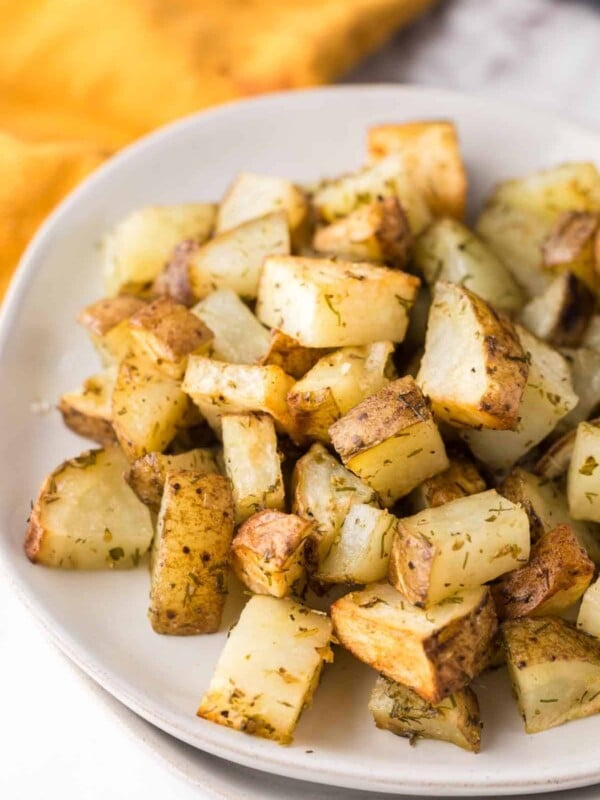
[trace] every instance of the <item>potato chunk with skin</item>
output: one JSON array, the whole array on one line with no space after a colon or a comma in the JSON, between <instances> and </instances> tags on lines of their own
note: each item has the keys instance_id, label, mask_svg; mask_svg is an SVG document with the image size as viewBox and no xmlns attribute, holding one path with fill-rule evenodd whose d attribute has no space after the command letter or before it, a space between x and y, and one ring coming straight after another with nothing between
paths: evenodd
<instances>
[{"instance_id":1,"label":"potato chunk with skin","mask_svg":"<svg viewBox=\"0 0 600 800\"><path fill-rule=\"evenodd\" d=\"M329 552L322 562L316 575L317 579L325 583L353 583L366 584L383 580L387 574L391 545L398 520L386 511L369 505L356 503L349 509L338 535L334 541Z\"/></svg>"},{"instance_id":2,"label":"potato chunk with skin","mask_svg":"<svg viewBox=\"0 0 600 800\"><path fill-rule=\"evenodd\" d=\"M568 365L563 356L519 326L515 326L524 352L529 361L529 373L518 411L518 422L515 430L465 430L462 435L475 457L493 469L507 469L550 433L572 408L577 405L578 399L573 389Z\"/></svg>"},{"instance_id":3,"label":"potato chunk with skin","mask_svg":"<svg viewBox=\"0 0 600 800\"><path fill-rule=\"evenodd\" d=\"M153 538L153 528L149 511L138 499L123 479L123 472L127 467L127 461L118 447L111 446L104 449L88 451L61 464L45 479L31 513L25 541L25 553L32 562L54 567L85 570L100 569L125 569L136 567L149 548Z\"/></svg>"},{"instance_id":4,"label":"potato chunk with skin","mask_svg":"<svg viewBox=\"0 0 600 800\"><path fill-rule=\"evenodd\" d=\"M478 236L457 220L447 218L437 220L418 238L414 251L414 262L422 273L427 284L432 288L439 281L445 281L457 284L474 293L497 309L508 313L516 311L522 307L525 301L525 295L506 267Z\"/></svg>"},{"instance_id":5,"label":"potato chunk with skin","mask_svg":"<svg viewBox=\"0 0 600 800\"><path fill-rule=\"evenodd\" d=\"M77 316L77 320L87 332L104 366L108 367L119 364L125 357L131 353L133 342L131 332L128 326L128 319L146 305L145 301L130 295L120 295L115 297L103 299L84 308Z\"/></svg>"},{"instance_id":6,"label":"potato chunk with skin","mask_svg":"<svg viewBox=\"0 0 600 800\"><path fill-rule=\"evenodd\" d=\"M380 675L377 679L370 697L369 708L377 727L410 739L411 743L420 738L426 738L449 742L471 752L479 752L482 726L477 697L471 688L467 687L456 692L437 704L430 704L409 688Z\"/></svg>"},{"instance_id":7,"label":"potato chunk with skin","mask_svg":"<svg viewBox=\"0 0 600 800\"><path fill-rule=\"evenodd\" d=\"M525 724L526 733L537 733L572 720L583 718L600 712L600 642L561 619L550 617L543 617L535 619L527 618L504 622L501 628L504 640L509 674Z\"/></svg>"},{"instance_id":8,"label":"potato chunk with skin","mask_svg":"<svg viewBox=\"0 0 600 800\"><path fill-rule=\"evenodd\" d=\"M374 161L397 152L401 154L411 179L422 192L429 207L435 216L450 216L460 219L464 216L467 188L467 177L460 149L456 127L450 120L427 120L374 126L368 129L367 142L369 158Z\"/></svg>"},{"instance_id":9,"label":"potato chunk with skin","mask_svg":"<svg viewBox=\"0 0 600 800\"><path fill-rule=\"evenodd\" d=\"M459 499L400 520L393 538L389 566L389 581L413 603L427 607L444 600L461 589L480 586L528 562L530 548L529 523L526 513L521 507L500 496L494 489Z\"/></svg>"},{"instance_id":10,"label":"potato chunk with skin","mask_svg":"<svg viewBox=\"0 0 600 800\"><path fill-rule=\"evenodd\" d=\"M169 297L175 302L188 307L192 306L196 300L192 289L190 271L190 262L193 255L201 246L193 240L184 240L175 247L163 270L156 278L152 286L153 295L160 297L165 296Z\"/></svg>"},{"instance_id":11,"label":"potato chunk with skin","mask_svg":"<svg viewBox=\"0 0 600 800\"><path fill-rule=\"evenodd\" d=\"M589 585L594 574L594 564L579 543L571 527L563 524L543 535L532 548L529 563L505 575L491 587L499 619L512 619L528 616L560 615L578 601Z\"/></svg>"},{"instance_id":12,"label":"potato chunk with skin","mask_svg":"<svg viewBox=\"0 0 600 800\"><path fill-rule=\"evenodd\" d=\"M593 413L597 413L600 408L600 352L583 348L571 349L563 348L560 353L566 360L569 367L571 380L574 392L578 398L576 406L570 410L568 414L559 421L558 430L574 428L581 422L587 420Z\"/></svg>"},{"instance_id":13,"label":"potato chunk with skin","mask_svg":"<svg viewBox=\"0 0 600 800\"><path fill-rule=\"evenodd\" d=\"M192 292L197 299L205 297L215 290L224 288L231 289L243 298L254 299L257 294L260 274L264 260L268 255L289 255L291 247L287 219L284 212L279 211L275 213L247 221L236 227L221 233L204 244L191 254L188 267Z\"/></svg>"},{"instance_id":14,"label":"potato chunk with skin","mask_svg":"<svg viewBox=\"0 0 600 800\"><path fill-rule=\"evenodd\" d=\"M567 493L570 512L574 519L600 522L600 428L583 422L578 426L567 478Z\"/></svg>"},{"instance_id":15,"label":"potato chunk with skin","mask_svg":"<svg viewBox=\"0 0 600 800\"><path fill-rule=\"evenodd\" d=\"M162 297L145 306L128 319L128 325L134 341L134 349L138 354L150 359L164 374L176 379L182 378L186 368L188 356L192 354L205 353L210 347L213 337L212 332L197 315L192 314L185 306L176 303L168 297Z\"/></svg>"},{"instance_id":16,"label":"potato chunk with skin","mask_svg":"<svg viewBox=\"0 0 600 800\"><path fill-rule=\"evenodd\" d=\"M301 589L305 574L304 551L307 539L315 523L294 515L272 510L263 510L250 517L240 526L231 546L233 569L240 580L255 594L265 594L277 597L284 597L293 592L295 588Z\"/></svg>"},{"instance_id":17,"label":"potato chunk with skin","mask_svg":"<svg viewBox=\"0 0 600 800\"><path fill-rule=\"evenodd\" d=\"M298 429L308 436L325 442L329 441L329 427L344 414L363 400L389 383L394 374L392 359L394 348L392 342L379 342L364 347L342 348L320 359L306 375L293 386L287 397L287 402Z\"/></svg>"},{"instance_id":18,"label":"potato chunk with skin","mask_svg":"<svg viewBox=\"0 0 600 800\"><path fill-rule=\"evenodd\" d=\"M326 558L350 508L357 503L377 506L377 499L375 491L364 483L335 459L321 444L313 444L309 451L296 462L293 475L293 493L292 510L300 516L315 521L315 527L311 534L307 547L307 554L310 567L314 570L318 570L318 565Z\"/></svg>"},{"instance_id":19,"label":"potato chunk with skin","mask_svg":"<svg viewBox=\"0 0 600 800\"><path fill-rule=\"evenodd\" d=\"M142 502L146 505L155 513L159 512L166 477L168 472L184 470L190 470L202 475L219 474L220 471L217 464L214 449L206 448L198 448L175 455L167 455L155 452L150 453L135 460L124 474L124 478Z\"/></svg>"},{"instance_id":20,"label":"potato chunk with skin","mask_svg":"<svg viewBox=\"0 0 600 800\"><path fill-rule=\"evenodd\" d=\"M273 419L265 414L225 414L222 419L223 456L226 472L232 483L236 523L242 522L256 512L263 508L283 509L285 504L284 487Z\"/></svg>"},{"instance_id":21,"label":"potato chunk with skin","mask_svg":"<svg viewBox=\"0 0 600 800\"><path fill-rule=\"evenodd\" d=\"M115 226L106 239L104 245L104 279L109 294L117 294L126 284L141 284L153 281L162 270L174 247L183 240L191 239L202 243L211 233L215 221L216 205L207 203L150 207L137 209Z\"/></svg>"},{"instance_id":22,"label":"potato chunk with skin","mask_svg":"<svg viewBox=\"0 0 600 800\"><path fill-rule=\"evenodd\" d=\"M346 217L318 229L313 238L313 249L318 253L348 260L381 263L387 263L396 267L402 267L408 262L413 243L413 239L408 220L396 197L389 197L367 205L360 206Z\"/></svg>"},{"instance_id":23,"label":"potato chunk with skin","mask_svg":"<svg viewBox=\"0 0 600 800\"><path fill-rule=\"evenodd\" d=\"M547 451L536 462L534 470L536 474L542 478L550 480L554 480L564 475L568 470L572 455L577 429L575 428L568 431L558 439L552 442ZM600 427L600 418L596 417L587 421L590 425Z\"/></svg>"},{"instance_id":24,"label":"potato chunk with skin","mask_svg":"<svg viewBox=\"0 0 600 800\"><path fill-rule=\"evenodd\" d=\"M259 320L270 327L277 327L306 347L335 347L364 345L379 341L402 342L407 328L410 311L419 287L419 279L397 270L371 264L298 257L268 257L265 262L260 282L256 312Z\"/></svg>"},{"instance_id":25,"label":"potato chunk with skin","mask_svg":"<svg viewBox=\"0 0 600 800\"><path fill-rule=\"evenodd\" d=\"M321 358L329 354L330 350L326 348L314 348L302 346L299 342L278 329L274 328L271 332L271 337L267 352L257 359L259 364L272 364L281 367L285 372L298 380L311 370Z\"/></svg>"},{"instance_id":26,"label":"potato chunk with skin","mask_svg":"<svg viewBox=\"0 0 600 800\"><path fill-rule=\"evenodd\" d=\"M426 611L413 606L405 597L388 584L379 583L346 595L332 604L331 611L335 634L341 644L361 660L391 679L408 686L429 702L438 703L450 694L464 687L485 667L487 652L497 628L497 620L489 588L483 587L463 591L450 602L437 605Z\"/></svg>"},{"instance_id":27,"label":"potato chunk with skin","mask_svg":"<svg viewBox=\"0 0 600 800\"><path fill-rule=\"evenodd\" d=\"M543 293L535 297L523 307L519 316L520 322L534 335L556 346L575 346L580 343L593 311L594 305L594 296L587 286L576 277L573 273L566 271L556 277Z\"/></svg>"},{"instance_id":28,"label":"potato chunk with skin","mask_svg":"<svg viewBox=\"0 0 600 800\"><path fill-rule=\"evenodd\" d=\"M577 620L577 627L586 633L600 639L600 580L598 580L588 588L583 596Z\"/></svg>"},{"instance_id":29,"label":"potato chunk with skin","mask_svg":"<svg viewBox=\"0 0 600 800\"><path fill-rule=\"evenodd\" d=\"M377 492L386 506L390 506L429 477L445 470L449 466L444 445L426 400L412 378L406 377L393 382L352 409L332 426L329 431L333 445L346 466Z\"/></svg>"},{"instance_id":30,"label":"potato chunk with skin","mask_svg":"<svg viewBox=\"0 0 600 800\"><path fill-rule=\"evenodd\" d=\"M218 475L207 475L189 470L167 472L152 555L149 619L155 632L172 635L187 635L213 633L219 629L228 586L229 549L233 533L233 506L230 486L226 478Z\"/></svg>"},{"instance_id":31,"label":"potato chunk with skin","mask_svg":"<svg viewBox=\"0 0 600 800\"><path fill-rule=\"evenodd\" d=\"M528 373L526 357L514 328L508 319L500 316L488 304L463 287L445 282L439 282L434 286L433 301L430 311L424 353L417 378L421 390L431 399L433 410L437 417L454 426L467 426L511 430L515 428Z\"/></svg>"},{"instance_id":32,"label":"potato chunk with skin","mask_svg":"<svg viewBox=\"0 0 600 800\"><path fill-rule=\"evenodd\" d=\"M414 513L424 509L437 507L457 499L485 491L486 485L475 465L471 460L463 456L455 456L450 459L448 468L439 474L427 479L411 493L409 500Z\"/></svg>"},{"instance_id":33,"label":"potato chunk with skin","mask_svg":"<svg viewBox=\"0 0 600 800\"><path fill-rule=\"evenodd\" d=\"M112 424L112 395L116 378L116 368L110 368L99 374L89 377L84 382L80 390L64 394L60 397L58 408L66 426L79 435L97 442L102 445L108 445L116 442L116 436Z\"/></svg>"},{"instance_id":34,"label":"potato chunk with skin","mask_svg":"<svg viewBox=\"0 0 600 800\"><path fill-rule=\"evenodd\" d=\"M325 614L310 609L289 598L277 598L256 595L248 601L236 625L231 631L218 662L209 687L203 697L197 713L200 717L234 729L287 744L292 741L294 730L303 709L310 705L324 664L334 659L330 646L332 622Z\"/></svg>"}]
</instances>

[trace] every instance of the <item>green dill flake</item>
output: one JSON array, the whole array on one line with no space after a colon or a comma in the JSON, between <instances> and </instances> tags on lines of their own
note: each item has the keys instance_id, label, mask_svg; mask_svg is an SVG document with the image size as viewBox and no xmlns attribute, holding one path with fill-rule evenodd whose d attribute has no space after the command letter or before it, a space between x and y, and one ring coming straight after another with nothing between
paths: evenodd
<instances>
[{"instance_id":1,"label":"green dill flake","mask_svg":"<svg viewBox=\"0 0 600 800\"><path fill-rule=\"evenodd\" d=\"M593 456L588 456L583 464L578 471L581 475L587 476L591 476L599 464Z\"/></svg>"},{"instance_id":2,"label":"green dill flake","mask_svg":"<svg viewBox=\"0 0 600 800\"><path fill-rule=\"evenodd\" d=\"M341 326L342 322L341 316L337 308L333 304L332 300L334 295L326 294L324 296L326 304L335 316L336 316L338 325Z\"/></svg>"},{"instance_id":3,"label":"green dill flake","mask_svg":"<svg viewBox=\"0 0 600 800\"><path fill-rule=\"evenodd\" d=\"M121 547L114 547L109 550L109 556L113 561L117 561L124 557L125 555L124 549Z\"/></svg>"},{"instance_id":4,"label":"green dill flake","mask_svg":"<svg viewBox=\"0 0 600 800\"><path fill-rule=\"evenodd\" d=\"M542 698L538 701L541 703L553 703L558 702L558 698Z\"/></svg>"},{"instance_id":5,"label":"green dill flake","mask_svg":"<svg viewBox=\"0 0 600 800\"><path fill-rule=\"evenodd\" d=\"M590 504L593 504L594 500L593 498L598 497L598 493L592 492L585 492L585 495L587 499Z\"/></svg>"}]
</instances>

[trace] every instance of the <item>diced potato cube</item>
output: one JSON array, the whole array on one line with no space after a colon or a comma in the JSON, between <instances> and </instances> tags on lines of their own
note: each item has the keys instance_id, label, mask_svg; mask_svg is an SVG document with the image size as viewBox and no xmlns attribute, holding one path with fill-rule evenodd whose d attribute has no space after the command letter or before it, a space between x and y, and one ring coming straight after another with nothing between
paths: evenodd
<instances>
[{"instance_id":1,"label":"diced potato cube","mask_svg":"<svg viewBox=\"0 0 600 800\"><path fill-rule=\"evenodd\" d=\"M333 445L347 467L377 492L386 506L390 506L425 480L449 467L444 445L426 400L412 378L406 377L393 382L352 409L332 426L329 431Z\"/></svg>"},{"instance_id":2,"label":"diced potato cube","mask_svg":"<svg viewBox=\"0 0 600 800\"><path fill-rule=\"evenodd\" d=\"M104 365L108 367L120 363L132 350L132 335L127 323L128 319L146 305L145 301L130 295L119 295L115 297L103 299L84 308L77 316L77 320L87 332Z\"/></svg>"},{"instance_id":3,"label":"diced potato cube","mask_svg":"<svg viewBox=\"0 0 600 800\"><path fill-rule=\"evenodd\" d=\"M562 348L561 353L569 365L571 380L574 392L578 398L577 404L559 423L559 430L575 428L580 422L587 420L593 413L597 413L600 408L600 352L584 348L570 349Z\"/></svg>"},{"instance_id":4,"label":"diced potato cube","mask_svg":"<svg viewBox=\"0 0 600 800\"><path fill-rule=\"evenodd\" d=\"M174 248L169 259L166 263L163 270L157 276L152 285L151 291L155 297L168 296L175 302L190 308L197 299L194 294L191 283L190 265L192 257L201 246L196 242L188 239L181 242Z\"/></svg>"},{"instance_id":5,"label":"diced potato cube","mask_svg":"<svg viewBox=\"0 0 600 800\"><path fill-rule=\"evenodd\" d=\"M213 633L219 629L228 588L228 570L229 550L234 528L232 495L227 479L219 475L207 475L189 470L167 472L153 549L151 576L150 601L148 616L155 632L172 635L187 635Z\"/></svg>"},{"instance_id":6,"label":"diced potato cube","mask_svg":"<svg viewBox=\"0 0 600 800\"><path fill-rule=\"evenodd\" d=\"M582 347L594 350L600 350L600 314L593 314L586 329L581 342ZM598 240L600 244L600 238Z\"/></svg>"},{"instance_id":7,"label":"diced potato cube","mask_svg":"<svg viewBox=\"0 0 600 800\"><path fill-rule=\"evenodd\" d=\"M415 513L424 509L437 507L457 499L486 491L486 485L475 465L471 460L463 456L450 458L448 468L437 475L427 479L412 492L409 499L412 509Z\"/></svg>"},{"instance_id":8,"label":"diced potato cube","mask_svg":"<svg viewBox=\"0 0 600 800\"><path fill-rule=\"evenodd\" d=\"M240 527L232 543L232 567L239 578L254 594L264 594L280 597L286 596L296 589L301 589L305 574L304 552L306 543L314 524L310 521L294 515L272 510L263 510L248 518Z\"/></svg>"},{"instance_id":9,"label":"diced potato cube","mask_svg":"<svg viewBox=\"0 0 600 800\"><path fill-rule=\"evenodd\" d=\"M266 259L260 282L256 312L259 319L268 326L278 328L308 347L336 347L368 344L378 341L402 342L408 325L409 313L418 290L420 280L403 272L369 264L299 257L271 257Z\"/></svg>"},{"instance_id":10,"label":"diced potato cube","mask_svg":"<svg viewBox=\"0 0 600 800\"><path fill-rule=\"evenodd\" d=\"M336 601L331 608L335 634L341 644L361 660L391 679L408 686L430 703L437 703L450 694L462 688L484 668L490 644L497 629L497 621L491 596L487 587L465 590L448 602L434 606L426 611L415 607L389 584L377 583L359 591L353 592Z\"/></svg>"},{"instance_id":11,"label":"diced potato cube","mask_svg":"<svg viewBox=\"0 0 600 800\"><path fill-rule=\"evenodd\" d=\"M594 296L587 286L572 273L567 271L556 276L543 293L535 297L523 307L519 316L520 322L534 335L556 346L575 346L579 344L590 319L594 306Z\"/></svg>"},{"instance_id":12,"label":"diced potato cube","mask_svg":"<svg viewBox=\"0 0 600 800\"><path fill-rule=\"evenodd\" d=\"M110 368L85 380L81 388L77 391L63 394L59 399L58 407L66 426L79 435L97 442L102 445L108 445L117 441L112 424L112 395L116 379L116 368Z\"/></svg>"},{"instance_id":13,"label":"diced potato cube","mask_svg":"<svg viewBox=\"0 0 600 800\"><path fill-rule=\"evenodd\" d=\"M600 522L600 428L582 421L578 426L567 480L567 493L570 512L574 519Z\"/></svg>"},{"instance_id":14,"label":"diced potato cube","mask_svg":"<svg viewBox=\"0 0 600 800\"><path fill-rule=\"evenodd\" d=\"M220 657L209 688L203 697L198 712L198 716L225 726L286 744L292 741L294 730L303 709L310 705L324 663L333 661L331 646L331 621L326 615L308 608L288 598L277 598L256 595L250 599L244 609L237 624L231 631Z\"/></svg>"},{"instance_id":15,"label":"diced potato cube","mask_svg":"<svg viewBox=\"0 0 600 800\"><path fill-rule=\"evenodd\" d=\"M577 627L586 633L600 639L600 580L596 580L587 590L583 596L577 620Z\"/></svg>"},{"instance_id":16,"label":"diced potato cube","mask_svg":"<svg viewBox=\"0 0 600 800\"><path fill-rule=\"evenodd\" d=\"M327 348L314 348L302 346L296 339L273 327L268 349L266 353L256 360L261 364L272 364L281 367L285 372L298 380L304 376L322 358L331 351Z\"/></svg>"}]
</instances>

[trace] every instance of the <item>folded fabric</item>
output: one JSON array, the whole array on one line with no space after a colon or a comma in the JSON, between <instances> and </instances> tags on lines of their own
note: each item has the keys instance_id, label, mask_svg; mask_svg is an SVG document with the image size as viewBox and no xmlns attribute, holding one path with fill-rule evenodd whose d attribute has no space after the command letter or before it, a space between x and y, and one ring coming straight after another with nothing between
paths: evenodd
<instances>
[{"instance_id":1,"label":"folded fabric","mask_svg":"<svg viewBox=\"0 0 600 800\"><path fill-rule=\"evenodd\" d=\"M202 108L238 97L274 90L321 84L334 79L391 36L396 29L432 4L435 0L99 0L21 0L0 5L0 297L24 246L49 210L84 176L114 150L159 125Z\"/></svg>"}]
</instances>

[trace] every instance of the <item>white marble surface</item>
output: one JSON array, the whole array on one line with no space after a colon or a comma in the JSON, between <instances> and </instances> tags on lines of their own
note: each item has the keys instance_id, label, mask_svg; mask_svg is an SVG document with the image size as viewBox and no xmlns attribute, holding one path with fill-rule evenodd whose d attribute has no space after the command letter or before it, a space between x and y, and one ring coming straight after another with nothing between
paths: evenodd
<instances>
[{"instance_id":1,"label":"white marble surface","mask_svg":"<svg viewBox=\"0 0 600 800\"><path fill-rule=\"evenodd\" d=\"M201 777L193 784L186 784L132 738L110 709L76 674L44 638L4 582L0 581L0 797L9 800L32 800L39 797L66 800L147 800L169 798L205 800L216 796L203 787ZM439 86L474 92L551 110L600 129L600 83L596 77L600 66L600 4L573 0L449 0L347 77L347 82L393 81ZM600 794L592 789L579 796L591 800ZM228 795L226 788L222 797L234 797L234 787Z\"/></svg>"}]
</instances>

